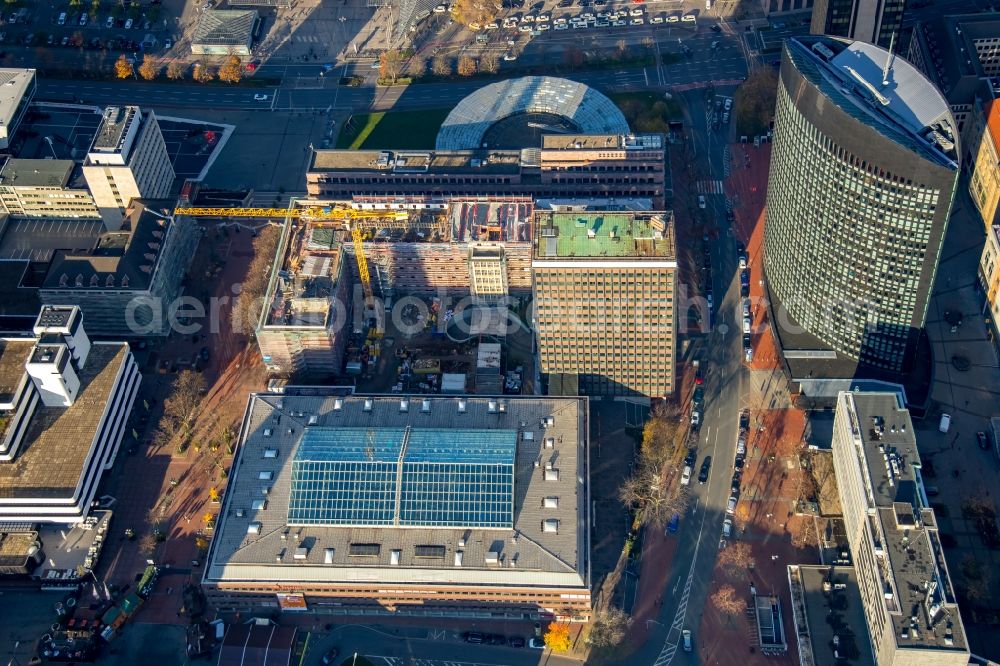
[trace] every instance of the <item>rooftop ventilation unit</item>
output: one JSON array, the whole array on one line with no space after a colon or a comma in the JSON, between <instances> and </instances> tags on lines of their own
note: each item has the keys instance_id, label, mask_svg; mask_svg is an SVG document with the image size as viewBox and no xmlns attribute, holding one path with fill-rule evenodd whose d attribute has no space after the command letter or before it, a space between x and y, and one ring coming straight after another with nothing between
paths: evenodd
<instances>
[{"instance_id":1,"label":"rooftop ventilation unit","mask_svg":"<svg viewBox=\"0 0 1000 666\"><path fill-rule=\"evenodd\" d=\"M247 534L251 534L256 535L260 533L262 525L260 522L253 522L248 525L247 530Z\"/></svg>"},{"instance_id":2,"label":"rooftop ventilation unit","mask_svg":"<svg viewBox=\"0 0 1000 666\"><path fill-rule=\"evenodd\" d=\"M336 398L334 401L333 407L334 411L338 411L342 410L343 406L343 400L340 398Z\"/></svg>"},{"instance_id":3,"label":"rooftop ventilation unit","mask_svg":"<svg viewBox=\"0 0 1000 666\"><path fill-rule=\"evenodd\" d=\"M431 401L428 399L423 399L421 405L421 413L429 413L431 409Z\"/></svg>"},{"instance_id":4,"label":"rooftop ventilation unit","mask_svg":"<svg viewBox=\"0 0 1000 666\"><path fill-rule=\"evenodd\" d=\"M402 412L406 412L408 411L409 403L408 399L404 399L406 398L400 400L399 407L399 411Z\"/></svg>"},{"instance_id":5,"label":"rooftop ventilation unit","mask_svg":"<svg viewBox=\"0 0 1000 666\"><path fill-rule=\"evenodd\" d=\"M363 411L367 412L371 412L373 408L373 400L369 398L364 400Z\"/></svg>"},{"instance_id":6,"label":"rooftop ventilation unit","mask_svg":"<svg viewBox=\"0 0 1000 666\"><path fill-rule=\"evenodd\" d=\"M324 563L328 565L333 563L335 548L325 548L324 555Z\"/></svg>"},{"instance_id":7,"label":"rooftop ventilation unit","mask_svg":"<svg viewBox=\"0 0 1000 666\"><path fill-rule=\"evenodd\" d=\"M467 410L467 401L461 398L458 402L458 412L461 413L465 413Z\"/></svg>"}]
</instances>

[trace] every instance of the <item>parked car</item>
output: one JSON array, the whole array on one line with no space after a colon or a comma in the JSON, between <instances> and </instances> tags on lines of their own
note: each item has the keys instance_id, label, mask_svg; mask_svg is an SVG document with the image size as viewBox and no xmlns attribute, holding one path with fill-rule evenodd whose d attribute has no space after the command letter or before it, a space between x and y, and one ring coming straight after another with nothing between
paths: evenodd
<instances>
[{"instance_id":1,"label":"parked car","mask_svg":"<svg viewBox=\"0 0 1000 666\"><path fill-rule=\"evenodd\" d=\"M679 527L680 515L675 512L668 523L667 528L668 533L676 533Z\"/></svg>"},{"instance_id":2,"label":"parked car","mask_svg":"<svg viewBox=\"0 0 1000 666\"><path fill-rule=\"evenodd\" d=\"M334 664L339 654L339 650L336 648L332 648L326 652L322 658L322 664L327 665Z\"/></svg>"},{"instance_id":3,"label":"parked car","mask_svg":"<svg viewBox=\"0 0 1000 666\"><path fill-rule=\"evenodd\" d=\"M724 538L730 538L732 533L732 519L727 517L723 523L723 531L722 533Z\"/></svg>"},{"instance_id":4,"label":"parked car","mask_svg":"<svg viewBox=\"0 0 1000 666\"><path fill-rule=\"evenodd\" d=\"M727 504L726 511L727 514L734 514L736 506L738 499L734 494L729 499Z\"/></svg>"},{"instance_id":5,"label":"parked car","mask_svg":"<svg viewBox=\"0 0 1000 666\"><path fill-rule=\"evenodd\" d=\"M254 100L257 101L267 101L268 97L268 95L264 94L255 94L254 96Z\"/></svg>"},{"instance_id":6,"label":"parked car","mask_svg":"<svg viewBox=\"0 0 1000 666\"><path fill-rule=\"evenodd\" d=\"M523 648L525 645L525 641L523 637L518 636L510 637L509 642L510 647L517 648Z\"/></svg>"},{"instance_id":7,"label":"parked car","mask_svg":"<svg viewBox=\"0 0 1000 666\"><path fill-rule=\"evenodd\" d=\"M83 12L80 16L79 20L78 22L80 26L86 26L88 22L89 18L89 14L87 12Z\"/></svg>"},{"instance_id":8,"label":"parked car","mask_svg":"<svg viewBox=\"0 0 1000 666\"><path fill-rule=\"evenodd\" d=\"M750 317L744 317L742 321L743 321L743 334L750 334L752 329L752 323Z\"/></svg>"},{"instance_id":9,"label":"parked car","mask_svg":"<svg viewBox=\"0 0 1000 666\"><path fill-rule=\"evenodd\" d=\"M465 632L462 637L467 643L474 644L482 644L485 638L484 634L477 632Z\"/></svg>"},{"instance_id":10,"label":"parked car","mask_svg":"<svg viewBox=\"0 0 1000 666\"><path fill-rule=\"evenodd\" d=\"M990 450L990 441L988 436L986 432L980 431L976 433L977 441L979 448L986 450Z\"/></svg>"},{"instance_id":11,"label":"parked car","mask_svg":"<svg viewBox=\"0 0 1000 666\"><path fill-rule=\"evenodd\" d=\"M740 489L741 479L741 472L735 471L731 480L731 489L734 494L738 494Z\"/></svg>"},{"instance_id":12,"label":"parked car","mask_svg":"<svg viewBox=\"0 0 1000 666\"><path fill-rule=\"evenodd\" d=\"M697 454L696 449L689 449L688 454L684 460L684 464L687 466L693 466L696 461Z\"/></svg>"},{"instance_id":13,"label":"parked car","mask_svg":"<svg viewBox=\"0 0 1000 666\"><path fill-rule=\"evenodd\" d=\"M105 25L105 27L109 29L113 27L114 25L114 17L109 15L106 20Z\"/></svg>"},{"instance_id":14,"label":"parked car","mask_svg":"<svg viewBox=\"0 0 1000 666\"><path fill-rule=\"evenodd\" d=\"M684 652L692 652L693 648L692 634L689 629L684 629L682 632L682 644Z\"/></svg>"},{"instance_id":15,"label":"parked car","mask_svg":"<svg viewBox=\"0 0 1000 666\"><path fill-rule=\"evenodd\" d=\"M696 429L700 426L701 422L701 415L700 411L696 410L692 412L691 418L691 422L692 426Z\"/></svg>"},{"instance_id":16,"label":"parked car","mask_svg":"<svg viewBox=\"0 0 1000 666\"><path fill-rule=\"evenodd\" d=\"M61 26L66 24L67 17L67 13L65 12L61 12L58 17L57 22L57 24Z\"/></svg>"},{"instance_id":17,"label":"parked car","mask_svg":"<svg viewBox=\"0 0 1000 666\"><path fill-rule=\"evenodd\" d=\"M738 471L742 471L744 467L744 457L740 456L737 456L734 461L734 470Z\"/></svg>"},{"instance_id":18,"label":"parked car","mask_svg":"<svg viewBox=\"0 0 1000 666\"><path fill-rule=\"evenodd\" d=\"M130 18L125 21L124 27L127 31L127 29L131 29L133 25L133 19Z\"/></svg>"},{"instance_id":19,"label":"parked car","mask_svg":"<svg viewBox=\"0 0 1000 666\"><path fill-rule=\"evenodd\" d=\"M712 458L711 456L706 456L703 461L700 470L698 478L699 483L702 484L706 483L708 479L711 466Z\"/></svg>"},{"instance_id":20,"label":"parked car","mask_svg":"<svg viewBox=\"0 0 1000 666\"><path fill-rule=\"evenodd\" d=\"M706 209L707 205L706 199L705 199L704 195L698 195L698 205L699 209Z\"/></svg>"},{"instance_id":21,"label":"parked car","mask_svg":"<svg viewBox=\"0 0 1000 666\"><path fill-rule=\"evenodd\" d=\"M742 309L743 317L750 317L750 304L748 299L742 299Z\"/></svg>"},{"instance_id":22,"label":"parked car","mask_svg":"<svg viewBox=\"0 0 1000 666\"><path fill-rule=\"evenodd\" d=\"M690 466L685 466L682 472L681 483L682 486L686 486L690 484L692 470Z\"/></svg>"},{"instance_id":23,"label":"parked car","mask_svg":"<svg viewBox=\"0 0 1000 666\"><path fill-rule=\"evenodd\" d=\"M545 645L543 640L539 638L531 638L528 643L528 647L534 649L544 649Z\"/></svg>"}]
</instances>

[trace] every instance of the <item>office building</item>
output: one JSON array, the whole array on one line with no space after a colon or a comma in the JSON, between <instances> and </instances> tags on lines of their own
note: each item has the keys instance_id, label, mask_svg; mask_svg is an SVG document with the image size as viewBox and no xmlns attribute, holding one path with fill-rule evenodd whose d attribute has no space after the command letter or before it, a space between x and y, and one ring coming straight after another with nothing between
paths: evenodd
<instances>
[{"instance_id":1,"label":"office building","mask_svg":"<svg viewBox=\"0 0 1000 666\"><path fill-rule=\"evenodd\" d=\"M855 569L848 565L824 566L799 564L787 566L793 617L800 663L816 666L842 666L845 662L861 664L875 664L868 633L867 624Z\"/></svg>"},{"instance_id":2,"label":"office building","mask_svg":"<svg viewBox=\"0 0 1000 666\"><path fill-rule=\"evenodd\" d=\"M926 75L942 93L949 103L965 148L963 160L967 166L978 145L978 135L968 133L968 125L977 101L993 99L1000 90L1000 25L1000 17L994 12L972 14L942 15L914 24L905 58Z\"/></svg>"},{"instance_id":3,"label":"office building","mask_svg":"<svg viewBox=\"0 0 1000 666\"><path fill-rule=\"evenodd\" d=\"M906 6L906 0L815 0L810 27L811 34L837 37L860 41L886 48L899 43L903 17Z\"/></svg>"},{"instance_id":4,"label":"office building","mask_svg":"<svg viewBox=\"0 0 1000 666\"><path fill-rule=\"evenodd\" d=\"M33 99L36 91L36 73L34 69L0 68L0 150L9 150L13 137L19 126L22 119Z\"/></svg>"},{"instance_id":5,"label":"office building","mask_svg":"<svg viewBox=\"0 0 1000 666\"><path fill-rule=\"evenodd\" d=\"M141 379L127 343L92 342L84 329L82 312L77 307L47 306L41 310L34 327L34 339L8 338L0 341L0 523L49 523L68 524L82 522L88 515L101 475L113 465Z\"/></svg>"},{"instance_id":6,"label":"office building","mask_svg":"<svg viewBox=\"0 0 1000 666\"><path fill-rule=\"evenodd\" d=\"M922 664L934 666L967 666L970 655L963 624L941 544L934 511L929 506L921 475L921 463L910 416L895 393L844 392L837 397L832 446L839 497L873 654L879 666Z\"/></svg>"},{"instance_id":7,"label":"office building","mask_svg":"<svg viewBox=\"0 0 1000 666\"><path fill-rule=\"evenodd\" d=\"M191 52L195 55L210 55L223 56L233 54L240 56L249 56L252 50L254 35L260 19L257 10L221 9L205 9L201 13L191 41Z\"/></svg>"},{"instance_id":8,"label":"office building","mask_svg":"<svg viewBox=\"0 0 1000 666\"><path fill-rule=\"evenodd\" d=\"M23 159L8 158L0 168L0 208L9 215L17 217L40 218L74 218L101 219L94 199L87 189L77 164L70 160Z\"/></svg>"},{"instance_id":9,"label":"office building","mask_svg":"<svg viewBox=\"0 0 1000 666\"><path fill-rule=\"evenodd\" d=\"M127 212L124 225L117 231L94 230L93 236L73 238L80 225L61 230L72 241L81 241L75 250L62 245L41 254L33 266L45 270L36 284L41 303L76 305L84 312L92 335L106 337L157 337L169 334L171 325L169 317L170 307L181 294L182 282L198 242L198 230L193 220L165 216L134 203ZM45 224L38 223L24 230L29 241L45 228ZM51 248L52 239L40 239L43 248Z\"/></svg>"},{"instance_id":10,"label":"office building","mask_svg":"<svg viewBox=\"0 0 1000 666\"><path fill-rule=\"evenodd\" d=\"M983 101L978 100L974 107L969 135L974 143L966 146L966 155L972 158L965 161L969 172L969 194L988 232L998 222L997 215L1000 202L1000 103L993 100Z\"/></svg>"},{"instance_id":11,"label":"office building","mask_svg":"<svg viewBox=\"0 0 1000 666\"><path fill-rule=\"evenodd\" d=\"M978 274L979 285L984 298L983 309L984 318L987 323L987 334L1000 355L1000 225L994 225L988 229L985 244L979 265Z\"/></svg>"},{"instance_id":12,"label":"office building","mask_svg":"<svg viewBox=\"0 0 1000 666\"><path fill-rule=\"evenodd\" d=\"M162 199L169 197L175 175L155 114L151 111L143 111L134 106L106 108L83 168L84 176L108 230L116 230L121 226L127 207L133 198Z\"/></svg>"},{"instance_id":13,"label":"office building","mask_svg":"<svg viewBox=\"0 0 1000 666\"><path fill-rule=\"evenodd\" d=\"M760 0L760 7L765 16L790 12L798 12L813 8L814 4L814 0ZM734 11L724 3L719 3L715 2L712 7L722 16L729 16Z\"/></svg>"},{"instance_id":14,"label":"office building","mask_svg":"<svg viewBox=\"0 0 1000 666\"><path fill-rule=\"evenodd\" d=\"M925 317L958 176L958 136L947 103L933 85L908 63L877 46L822 37L798 37L785 42L778 89L763 249L764 276L777 340L792 380L806 395L817 396L831 380L868 375L895 377L909 370Z\"/></svg>"},{"instance_id":15,"label":"office building","mask_svg":"<svg viewBox=\"0 0 1000 666\"><path fill-rule=\"evenodd\" d=\"M306 176L309 197L319 200L360 200L365 197L422 204L484 196L519 196L537 199L587 203L638 209L662 209L665 205L665 143L663 135L560 135L543 135L541 144L532 149L479 148L456 150L315 150Z\"/></svg>"},{"instance_id":16,"label":"office building","mask_svg":"<svg viewBox=\"0 0 1000 666\"><path fill-rule=\"evenodd\" d=\"M577 620L587 621L591 608L590 515L587 401L581 398L428 396L363 396L311 387L293 393L252 395L240 430L236 459L205 566L202 586L213 607L247 614L284 609L316 613Z\"/></svg>"},{"instance_id":17,"label":"office building","mask_svg":"<svg viewBox=\"0 0 1000 666\"><path fill-rule=\"evenodd\" d=\"M672 213L664 213L536 212L532 268L534 277L534 316L541 372L549 375L550 395L555 385L566 386L563 376L572 375L569 385L577 384L581 393L595 395L633 395L660 397L674 393L675 314L674 306L677 265Z\"/></svg>"}]
</instances>

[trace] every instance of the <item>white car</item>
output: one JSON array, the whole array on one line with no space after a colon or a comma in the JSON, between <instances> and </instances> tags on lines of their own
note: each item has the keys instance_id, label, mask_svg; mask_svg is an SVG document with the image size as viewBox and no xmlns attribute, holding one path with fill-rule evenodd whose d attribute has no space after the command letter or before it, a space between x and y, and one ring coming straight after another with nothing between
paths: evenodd
<instances>
[{"instance_id":1,"label":"white car","mask_svg":"<svg viewBox=\"0 0 1000 666\"><path fill-rule=\"evenodd\" d=\"M433 8L434 13L444 13L448 10L447 9L446 5L442 4L438 5Z\"/></svg>"},{"instance_id":2,"label":"white car","mask_svg":"<svg viewBox=\"0 0 1000 666\"><path fill-rule=\"evenodd\" d=\"M268 95L264 94L259 94L259 93L254 95L254 100L257 101L267 101L268 99Z\"/></svg>"},{"instance_id":3,"label":"white car","mask_svg":"<svg viewBox=\"0 0 1000 666\"><path fill-rule=\"evenodd\" d=\"M749 299L743 299L742 306L743 317L750 317L750 306Z\"/></svg>"},{"instance_id":4,"label":"white car","mask_svg":"<svg viewBox=\"0 0 1000 666\"><path fill-rule=\"evenodd\" d=\"M567 19L562 17L554 19L553 24L558 25L562 25L567 23Z\"/></svg>"},{"instance_id":5,"label":"white car","mask_svg":"<svg viewBox=\"0 0 1000 666\"><path fill-rule=\"evenodd\" d=\"M680 17L679 17L675 15L672 15L667 17L666 22L669 23L675 23L680 22Z\"/></svg>"},{"instance_id":6,"label":"white car","mask_svg":"<svg viewBox=\"0 0 1000 666\"><path fill-rule=\"evenodd\" d=\"M691 631L685 628L682 632L682 640L683 650L686 652L692 652L693 648L692 637Z\"/></svg>"},{"instance_id":7,"label":"white car","mask_svg":"<svg viewBox=\"0 0 1000 666\"><path fill-rule=\"evenodd\" d=\"M696 16L692 14L687 14L682 17L682 22L696 22Z\"/></svg>"},{"instance_id":8,"label":"white car","mask_svg":"<svg viewBox=\"0 0 1000 666\"><path fill-rule=\"evenodd\" d=\"M112 16L108 16L105 23L105 27L108 28L112 28L114 25L114 17Z\"/></svg>"},{"instance_id":9,"label":"white car","mask_svg":"<svg viewBox=\"0 0 1000 666\"><path fill-rule=\"evenodd\" d=\"M746 348L745 351L745 360L748 364L749 363L753 361L753 349L751 348Z\"/></svg>"},{"instance_id":10,"label":"white car","mask_svg":"<svg viewBox=\"0 0 1000 666\"><path fill-rule=\"evenodd\" d=\"M706 209L707 205L706 199L705 199L704 195L698 195L698 205L699 209Z\"/></svg>"},{"instance_id":11,"label":"white car","mask_svg":"<svg viewBox=\"0 0 1000 666\"><path fill-rule=\"evenodd\" d=\"M551 27L550 25L546 23L542 23L542 24L536 26L537 31L546 31L550 29Z\"/></svg>"},{"instance_id":12,"label":"white car","mask_svg":"<svg viewBox=\"0 0 1000 666\"><path fill-rule=\"evenodd\" d=\"M533 30L532 26L526 25L522 25L517 29L521 32L530 32Z\"/></svg>"},{"instance_id":13,"label":"white car","mask_svg":"<svg viewBox=\"0 0 1000 666\"><path fill-rule=\"evenodd\" d=\"M629 11L629 15L633 17L638 17L643 15L644 13L642 9L640 8L634 8Z\"/></svg>"},{"instance_id":14,"label":"white car","mask_svg":"<svg viewBox=\"0 0 1000 666\"><path fill-rule=\"evenodd\" d=\"M528 642L528 647L532 649L545 649L545 645L543 640L539 638L531 637Z\"/></svg>"},{"instance_id":15,"label":"white car","mask_svg":"<svg viewBox=\"0 0 1000 666\"><path fill-rule=\"evenodd\" d=\"M86 26L88 22L89 18L89 17L88 13L84 12L85 13L82 13L79 19L79 25L82 26Z\"/></svg>"},{"instance_id":16,"label":"white car","mask_svg":"<svg viewBox=\"0 0 1000 666\"><path fill-rule=\"evenodd\" d=\"M723 530L722 535L726 538L730 538L732 533L732 527L733 523L731 518L725 518L723 525Z\"/></svg>"},{"instance_id":17,"label":"white car","mask_svg":"<svg viewBox=\"0 0 1000 666\"><path fill-rule=\"evenodd\" d=\"M580 15L580 18L584 20L584 21L588 21L595 20L595 17L596 18L594 14L589 12L585 12Z\"/></svg>"},{"instance_id":18,"label":"white car","mask_svg":"<svg viewBox=\"0 0 1000 666\"><path fill-rule=\"evenodd\" d=\"M535 22L535 18L533 15L527 14L523 16L522 16L520 20L521 23L531 23Z\"/></svg>"},{"instance_id":19,"label":"white car","mask_svg":"<svg viewBox=\"0 0 1000 666\"><path fill-rule=\"evenodd\" d=\"M630 25L643 25L645 22L643 18L635 18L630 21Z\"/></svg>"},{"instance_id":20,"label":"white car","mask_svg":"<svg viewBox=\"0 0 1000 666\"><path fill-rule=\"evenodd\" d=\"M734 514L737 501L737 497L734 495L729 498L726 509L726 513L731 515Z\"/></svg>"},{"instance_id":21,"label":"white car","mask_svg":"<svg viewBox=\"0 0 1000 666\"><path fill-rule=\"evenodd\" d=\"M747 261L745 257L740 257L739 262L739 267L741 270L746 268L747 266Z\"/></svg>"},{"instance_id":22,"label":"white car","mask_svg":"<svg viewBox=\"0 0 1000 666\"><path fill-rule=\"evenodd\" d=\"M489 30L498 29L499 25L495 22L490 22L485 25L485 29Z\"/></svg>"},{"instance_id":23,"label":"white car","mask_svg":"<svg viewBox=\"0 0 1000 666\"><path fill-rule=\"evenodd\" d=\"M508 53L503 56L503 60L506 61L514 61L518 58L515 54Z\"/></svg>"},{"instance_id":24,"label":"white car","mask_svg":"<svg viewBox=\"0 0 1000 666\"><path fill-rule=\"evenodd\" d=\"M750 317L743 317L743 334L747 334L751 333L752 323Z\"/></svg>"},{"instance_id":25,"label":"white car","mask_svg":"<svg viewBox=\"0 0 1000 666\"><path fill-rule=\"evenodd\" d=\"M610 26L610 22L607 20L600 20L595 23L596 28L597 27L606 27Z\"/></svg>"},{"instance_id":26,"label":"white car","mask_svg":"<svg viewBox=\"0 0 1000 666\"><path fill-rule=\"evenodd\" d=\"M611 22L611 25L617 27L621 27L627 25L627 22L623 20L616 20Z\"/></svg>"},{"instance_id":27,"label":"white car","mask_svg":"<svg viewBox=\"0 0 1000 666\"><path fill-rule=\"evenodd\" d=\"M559 25L558 23L553 26L554 30L565 30L570 29L568 25L564 23L560 24Z\"/></svg>"},{"instance_id":28,"label":"white car","mask_svg":"<svg viewBox=\"0 0 1000 666\"><path fill-rule=\"evenodd\" d=\"M124 29L131 29L133 24L133 19L129 18L130 19L127 19L124 25Z\"/></svg>"},{"instance_id":29,"label":"white car","mask_svg":"<svg viewBox=\"0 0 1000 666\"><path fill-rule=\"evenodd\" d=\"M730 111L732 107L733 102L732 98L726 98L724 104L724 110L726 111Z\"/></svg>"},{"instance_id":30,"label":"white car","mask_svg":"<svg viewBox=\"0 0 1000 666\"><path fill-rule=\"evenodd\" d=\"M681 482L681 486L686 486L690 484L691 478L692 470L690 466L685 466L682 473Z\"/></svg>"},{"instance_id":31,"label":"white car","mask_svg":"<svg viewBox=\"0 0 1000 666\"><path fill-rule=\"evenodd\" d=\"M664 18L660 16L655 16L657 17L653 17L649 20L650 24L661 24L664 22Z\"/></svg>"},{"instance_id":32,"label":"white car","mask_svg":"<svg viewBox=\"0 0 1000 666\"><path fill-rule=\"evenodd\" d=\"M504 28L512 28L516 26L517 25L517 21L513 19L505 19L502 24Z\"/></svg>"},{"instance_id":33,"label":"white car","mask_svg":"<svg viewBox=\"0 0 1000 666\"><path fill-rule=\"evenodd\" d=\"M539 22L546 22L550 21L550 15L546 14L542 14L537 17L536 21Z\"/></svg>"},{"instance_id":34,"label":"white car","mask_svg":"<svg viewBox=\"0 0 1000 666\"><path fill-rule=\"evenodd\" d=\"M597 14L597 18L602 19L610 18L609 17L611 14L607 11L599 11Z\"/></svg>"},{"instance_id":35,"label":"white car","mask_svg":"<svg viewBox=\"0 0 1000 666\"><path fill-rule=\"evenodd\" d=\"M586 23L580 22L575 22L571 25L573 29L583 29L588 27Z\"/></svg>"}]
</instances>

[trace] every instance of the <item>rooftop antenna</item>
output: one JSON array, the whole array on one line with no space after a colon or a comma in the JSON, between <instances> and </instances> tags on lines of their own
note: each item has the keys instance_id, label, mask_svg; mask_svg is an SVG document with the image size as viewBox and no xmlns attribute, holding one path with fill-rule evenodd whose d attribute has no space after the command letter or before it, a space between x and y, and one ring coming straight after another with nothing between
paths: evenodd
<instances>
[{"instance_id":1,"label":"rooftop antenna","mask_svg":"<svg viewBox=\"0 0 1000 666\"><path fill-rule=\"evenodd\" d=\"M889 73L890 73L894 58L894 44L896 33L894 30L890 38L889 52L882 73L882 87L888 86L889 82Z\"/></svg>"}]
</instances>

